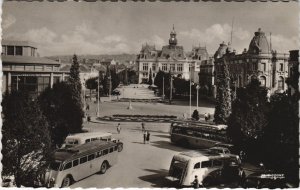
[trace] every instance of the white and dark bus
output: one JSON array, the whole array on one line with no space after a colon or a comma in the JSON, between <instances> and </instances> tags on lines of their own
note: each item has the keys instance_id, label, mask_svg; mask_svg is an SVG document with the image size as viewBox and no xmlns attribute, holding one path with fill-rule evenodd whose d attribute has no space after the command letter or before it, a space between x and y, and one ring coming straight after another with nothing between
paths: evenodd
<instances>
[{"instance_id":1,"label":"white and dark bus","mask_svg":"<svg viewBox=\"0 0 300 190\"><path fill-rule=\"evenodd\" d=\"M229 142L229 141L226 134L226 130L222 127L215 126L209 125L194 125L190 123L184 123L175 122L171 124L170 132L170 136L171 142L175 143L182 146L200 148L209 148L215 146L216 144Z\"/></svg>"},{"instance_id":2,"label":"white and dark bus","mask_svg":"<svg viewBox=\"0 0 300 190\"><path fill-rule=\"evenodd\" d=\"M94 142L87 143L69 148L65 149L59 149L54 153L53 157L53 161L50 163L48 171L45 174L44 180L46 187L66 187L70 186L74 182L80 180L98 172L104 174L109 167L113 165L117 162L118 152L118 144L110 141L106 142L102 141L92 141Z\"/></svg>"}]
</instances>

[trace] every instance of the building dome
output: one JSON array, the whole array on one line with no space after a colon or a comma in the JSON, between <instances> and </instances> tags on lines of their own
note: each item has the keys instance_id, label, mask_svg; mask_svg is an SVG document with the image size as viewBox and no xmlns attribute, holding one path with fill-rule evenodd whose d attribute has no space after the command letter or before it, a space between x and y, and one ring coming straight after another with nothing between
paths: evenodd
<instances>
[{"instance_id":1,"label":"building dome","mask_svg":"<svg viewBox=\"0 0 300 190\"><path fill-rule=\"evenodd\" d=\"M255 36L252 39L250 43L248 53L253 54L266 53L270 53L269 44L266 37L264 32L259 28L257 32L255 32Z\"/></svg>"},{"instance_id":2,"label":"building dome","mask_svg":"<svg viewBox=\"0 0 300 190\"><path fill-rule=\"evenodd\" d=\"M227 49L227 46L224 41L223 43L221 43L217 51L215 52L214 57L215 59L220 58L225 54Z\"/></svg>"}]
</instances>

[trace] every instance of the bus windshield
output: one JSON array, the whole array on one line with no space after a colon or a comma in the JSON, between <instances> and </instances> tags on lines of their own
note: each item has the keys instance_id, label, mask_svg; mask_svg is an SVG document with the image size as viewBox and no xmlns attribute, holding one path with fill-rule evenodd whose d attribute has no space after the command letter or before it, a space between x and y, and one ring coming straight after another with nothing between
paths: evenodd
<instances>
[{"instance_id":1,"label":"bus windshield","mask_svg":"<svg viewBox=\"0 0 300 190\"><path fill-rule=\"evenodd\" d=\"M52 161L50 164L50 169L53 170L58 171L60 167L61 163L62 162L56 161Z\"/></svg>"}]
</instances>

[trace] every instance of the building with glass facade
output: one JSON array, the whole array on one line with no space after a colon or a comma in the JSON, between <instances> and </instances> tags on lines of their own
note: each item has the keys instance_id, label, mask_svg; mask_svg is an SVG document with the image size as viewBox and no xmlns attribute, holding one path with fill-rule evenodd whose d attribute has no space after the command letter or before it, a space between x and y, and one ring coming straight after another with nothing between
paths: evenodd
<instances>
[{"instance_id":1,"label":"building with glass facade","mask_svg":"<svg viewBox=\"0 0 300 190\"><path fill-rule=\"evenodd\" d=\"M54 83L65 80L65 77L69 75L69 72L64 71L60 71L60 63L46 58L38 57L37 49L33 43L25 41L12 41L2 40L2 53L1 57L2 61L2 69L3 73L2 82L2 93L7 91L9 92L13 90L27 90L32 96L36 96L40 94L44 89L48 87L52 87Z\"/></svg>"}]
</instances>

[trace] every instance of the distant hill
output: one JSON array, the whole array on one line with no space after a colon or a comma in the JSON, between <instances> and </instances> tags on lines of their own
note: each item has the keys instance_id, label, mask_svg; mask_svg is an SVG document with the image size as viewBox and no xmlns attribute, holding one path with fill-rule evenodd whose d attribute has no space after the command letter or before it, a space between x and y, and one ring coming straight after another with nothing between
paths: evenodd
<instances>
[{"instance_id":1,"label":"distant hill","mask_svg":"<svg viewBox=\"0 0 300 190\"><path fill-rule=\"evenodd\" d=\"M81 63L90 64L104 60L109 59L113 59L117 62L126 64L127 63L131 61L135 61L137 56L136 54L121 54L109 55L106 54L102 55L77 55L78 59L79 62ZM73 55L61 55L57 56L48 56L47 58L54 60L59 60L63 63L71 63Z\"/></svg>"}]
</instances>

